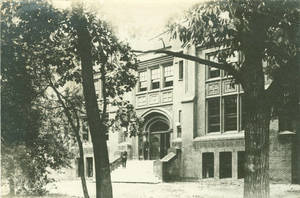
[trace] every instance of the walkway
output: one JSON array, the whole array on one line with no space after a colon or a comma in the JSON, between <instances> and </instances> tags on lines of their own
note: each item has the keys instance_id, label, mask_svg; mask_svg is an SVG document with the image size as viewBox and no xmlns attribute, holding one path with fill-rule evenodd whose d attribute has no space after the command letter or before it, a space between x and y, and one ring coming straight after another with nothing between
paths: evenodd
<instances>
[{"instance_id":1,"label":"walkway","mask_svg":"<svg viewBox=\"0 0 300 198\"><path fill-rule=\"evenodd\" d=\"M123 168L122 166L115 170L111 173L112 182L117 183L151 183L155 184L160 182L158 178L154 176L153 169L153 161L151 160L140 161L138 160L130 160L126 162L128 163L127 164L126 168Z\"/></svg>"}]
</instances>

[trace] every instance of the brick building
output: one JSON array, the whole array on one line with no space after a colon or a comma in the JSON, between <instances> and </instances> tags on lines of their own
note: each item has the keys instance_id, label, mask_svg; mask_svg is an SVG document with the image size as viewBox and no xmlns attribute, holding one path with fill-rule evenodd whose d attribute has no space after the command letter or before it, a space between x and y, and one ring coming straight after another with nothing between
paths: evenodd
<instances>
[{"instance_id":1,"label":"brick building","mask_svg":"<svg viewBox=\"0 0 300 198\"><path fill-rule=\"evenodd\" d=\"M145 119L144 136L132 139L132 154L134 158L142 160L156 160L157 166L165 164L166 169L156 168L162 173L174 178L244 178L243 166L245 158L244 150L243 91L241 85L233 85L231 80L224 71L206 67L194 62L163 55L146 54L142 56L139 66L139 82L132 94L132 101L139 116ZM288 183L299 183L300 173L300 123L295 121L290 133L284 129L279 130L279 119L273 119L270 125L270 177L272 181ZM208 49L189 47L185 49L170 47L173 51L180 51L206 59L213 60L214 49ZM239 61L239 54L229 60L233 62ZM170 151L173 155L166 156Z\"/></svg>"},{"instance_id":2,"label":"brick building","mask_svg":"<svg viewBox=\"0 0 300 198\"><path fill-rule=\"evenodd\" d=\"M194 62L159 54L145 54L139 58L139 81L133 91L127 94L126 98L132 102L138 115L144 119L143 136L131 138L124 137L123 132L110 132L108 140L109 157L111 161L120 155L121 150L127 150L130 159L147 160L154 160L155 172L161 177L172 179L192 178L196 179L213 178L231 178L236 179L244 177L243 165L245 158L244 150L243 93L241 85L233 85L231 80L224 71L204 66ZM295 121L292 129L288 131L279 128L279 119L273 119L270 125L270 177L273 182L292 183L300 183L300 123ZM82 136L84 141L85 162L86 176L91 179L95 174L92 147L87 127L83 124ZM167 49L178 51L215 61L213 55L215 49L207 49L191 47L181 48L175 45ZM78 165L75 160L76 171L70 170L66 171L69 179L78 174ZM100 85L97 81L96 88L99 98L101 98ZM239 54L229 60L235 62L239 61ZM111 115L114 109L110 109Z\"/></svg>"}]
</instances>

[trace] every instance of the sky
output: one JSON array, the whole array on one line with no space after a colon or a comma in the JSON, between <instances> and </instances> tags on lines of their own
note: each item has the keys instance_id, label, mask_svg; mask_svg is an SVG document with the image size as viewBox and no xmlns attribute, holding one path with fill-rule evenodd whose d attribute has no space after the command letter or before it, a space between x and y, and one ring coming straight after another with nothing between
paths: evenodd
<instances>
[{"instance_id":1,"label":"sky","mask_svg":"<svg viewBox=\"0 0 300 198\"><path fill-rule=\"evenodd\" d=\"M74 2L83 2L90 9L96 12L100 15L113 26L116 33L120 39L129 42L133 49L142 50L161 48L163 45L157 36L161 33L165 32L165 26L170 19L178 17L183 14L183 12L197 2L202 0L83 0L52 0L55 6L62 8L70 8L73 1Z\"/></svg>"}]
</instances>

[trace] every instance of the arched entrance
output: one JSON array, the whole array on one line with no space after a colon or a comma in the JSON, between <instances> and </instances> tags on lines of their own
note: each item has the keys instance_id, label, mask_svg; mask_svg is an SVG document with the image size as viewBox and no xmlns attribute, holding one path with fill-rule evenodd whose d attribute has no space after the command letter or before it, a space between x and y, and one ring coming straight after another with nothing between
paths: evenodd
<instances>
[{"instance_id":1,"label":"arched entrance","mask_svg":"<svg viewBox=\"0 0 300 198\"><path fill-rule=\"evenodd\" d=\"M170 131L171 133L169 120L167 117L160 113L155 112L149 114L144 118L145 120L145 125L144 136L142 140L142 144L141 146L143 147L142 152L143 158L146 159L154 160L163 158L166 155L168 150L170 146Z\"/></svg>"}]
</instances>

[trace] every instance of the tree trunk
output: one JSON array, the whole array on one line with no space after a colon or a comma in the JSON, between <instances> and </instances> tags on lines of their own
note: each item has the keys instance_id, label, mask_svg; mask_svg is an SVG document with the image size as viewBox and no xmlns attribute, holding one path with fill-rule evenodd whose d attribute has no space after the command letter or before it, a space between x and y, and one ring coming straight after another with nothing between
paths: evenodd
<instances>
[{"instance_id":1,"label":"tree trunk","mask_svg":"<svg viewBox=\"0 0 300 198\"><path fill-rule=\"evenodd\" d=\"M86 182L84 168L84 155L82 143L79 133L79 131L76 131L75 134L76 139L78 144L80 157L79 160L79 172L81 180L83 192L85 198L89 198L89 196Z\"/></svg>"},{"instance_id":2,"label":"tree trunk","mask_svg":"<svg viewBox=\"0 0 300 198\"><path fill-rule=\"evenodd\" d=\"M263 112L257 112L248 116L247 122L245 130L245 142L246 164L246 172L244 180L244 198L269 198L269 124L270 122L269 115Z\"/></svg>"},{"instance_id":3,"label":"tree trunk","mask_svg":"<svg viewBox=\"0 0 300 198\"><path fill-rule=\"evenodd\" d=\"M67 107L61 96L61 95L57 89L53 84L54 83L50 82L50 85L56 94L57 97L62 106L63 106L64 112L70 124L76 138L76 140L78 144L79 152L80 156L79 161L79 173L80 175L83 192L85 198L89 198L89 196L86 182L84 168L84 156L82 143L80 135L80 122L78 114L75 111L76 123L77 121L77 126L74 124L71 113Z\"/></svg>"},{"instance_id":4,"label":"tree trunk","mask_svg":"<svg viewBox=\"0 0 300 198\"><path fill-rule=\"evenodd\" d=\"M259 50L252 49L252 50L245 53L245 69L243 77L244 81L242 85L244 90L244 102L246 114L244 119L246 124L245 129L245 149L246 159L244 185L244 198L269 198L269 135L270 113L270 105L266 96L264 77L262 62L262 58L259 54Z\"/></svg>"},{"instance_id":5,"label":"tree trunk","mask_svg":"<svg viewBox=\"0 0 300 198\"><path fill-rule=\"evenodd\" d=\"M79 15L79 24L75 26L77 32L78 38L78 50L81 61L83 91L85 100L85 107L86 109L89 127L92 139L94 154L95 161L96 181L96 198L112 198L112 189L109 163L107 147L105 135L105 126L101 123L100 116L97 101L95 90L94 80L93 75L93 67L91 49L91 37L88 31L87 27L87 23L83 17Z\"/></svg>"},{"instance_id":6,"label":"tree trunk","mask_svg":"<svg viewBox=\"0 0 300 198\"><path fill-rule=\"evenodd\" d=\"M14 178L13 177L15 176L12 176L8 179L9 183L9 195L11 196L15 195L15 185Z\"/></svg>"},{"instance_id":7,"label":"tree trunk","mask_svg":"<svg viewBox=\"0 0 300 198\"><path fill-rule=\"evenodd\" d=\"M15 194L15 170L14 159L11 159L10 162L10 169L8 171L10 172L8 177L9 187L9 194L10 196L14 196Z\"/></svg>"}]
</instances>

